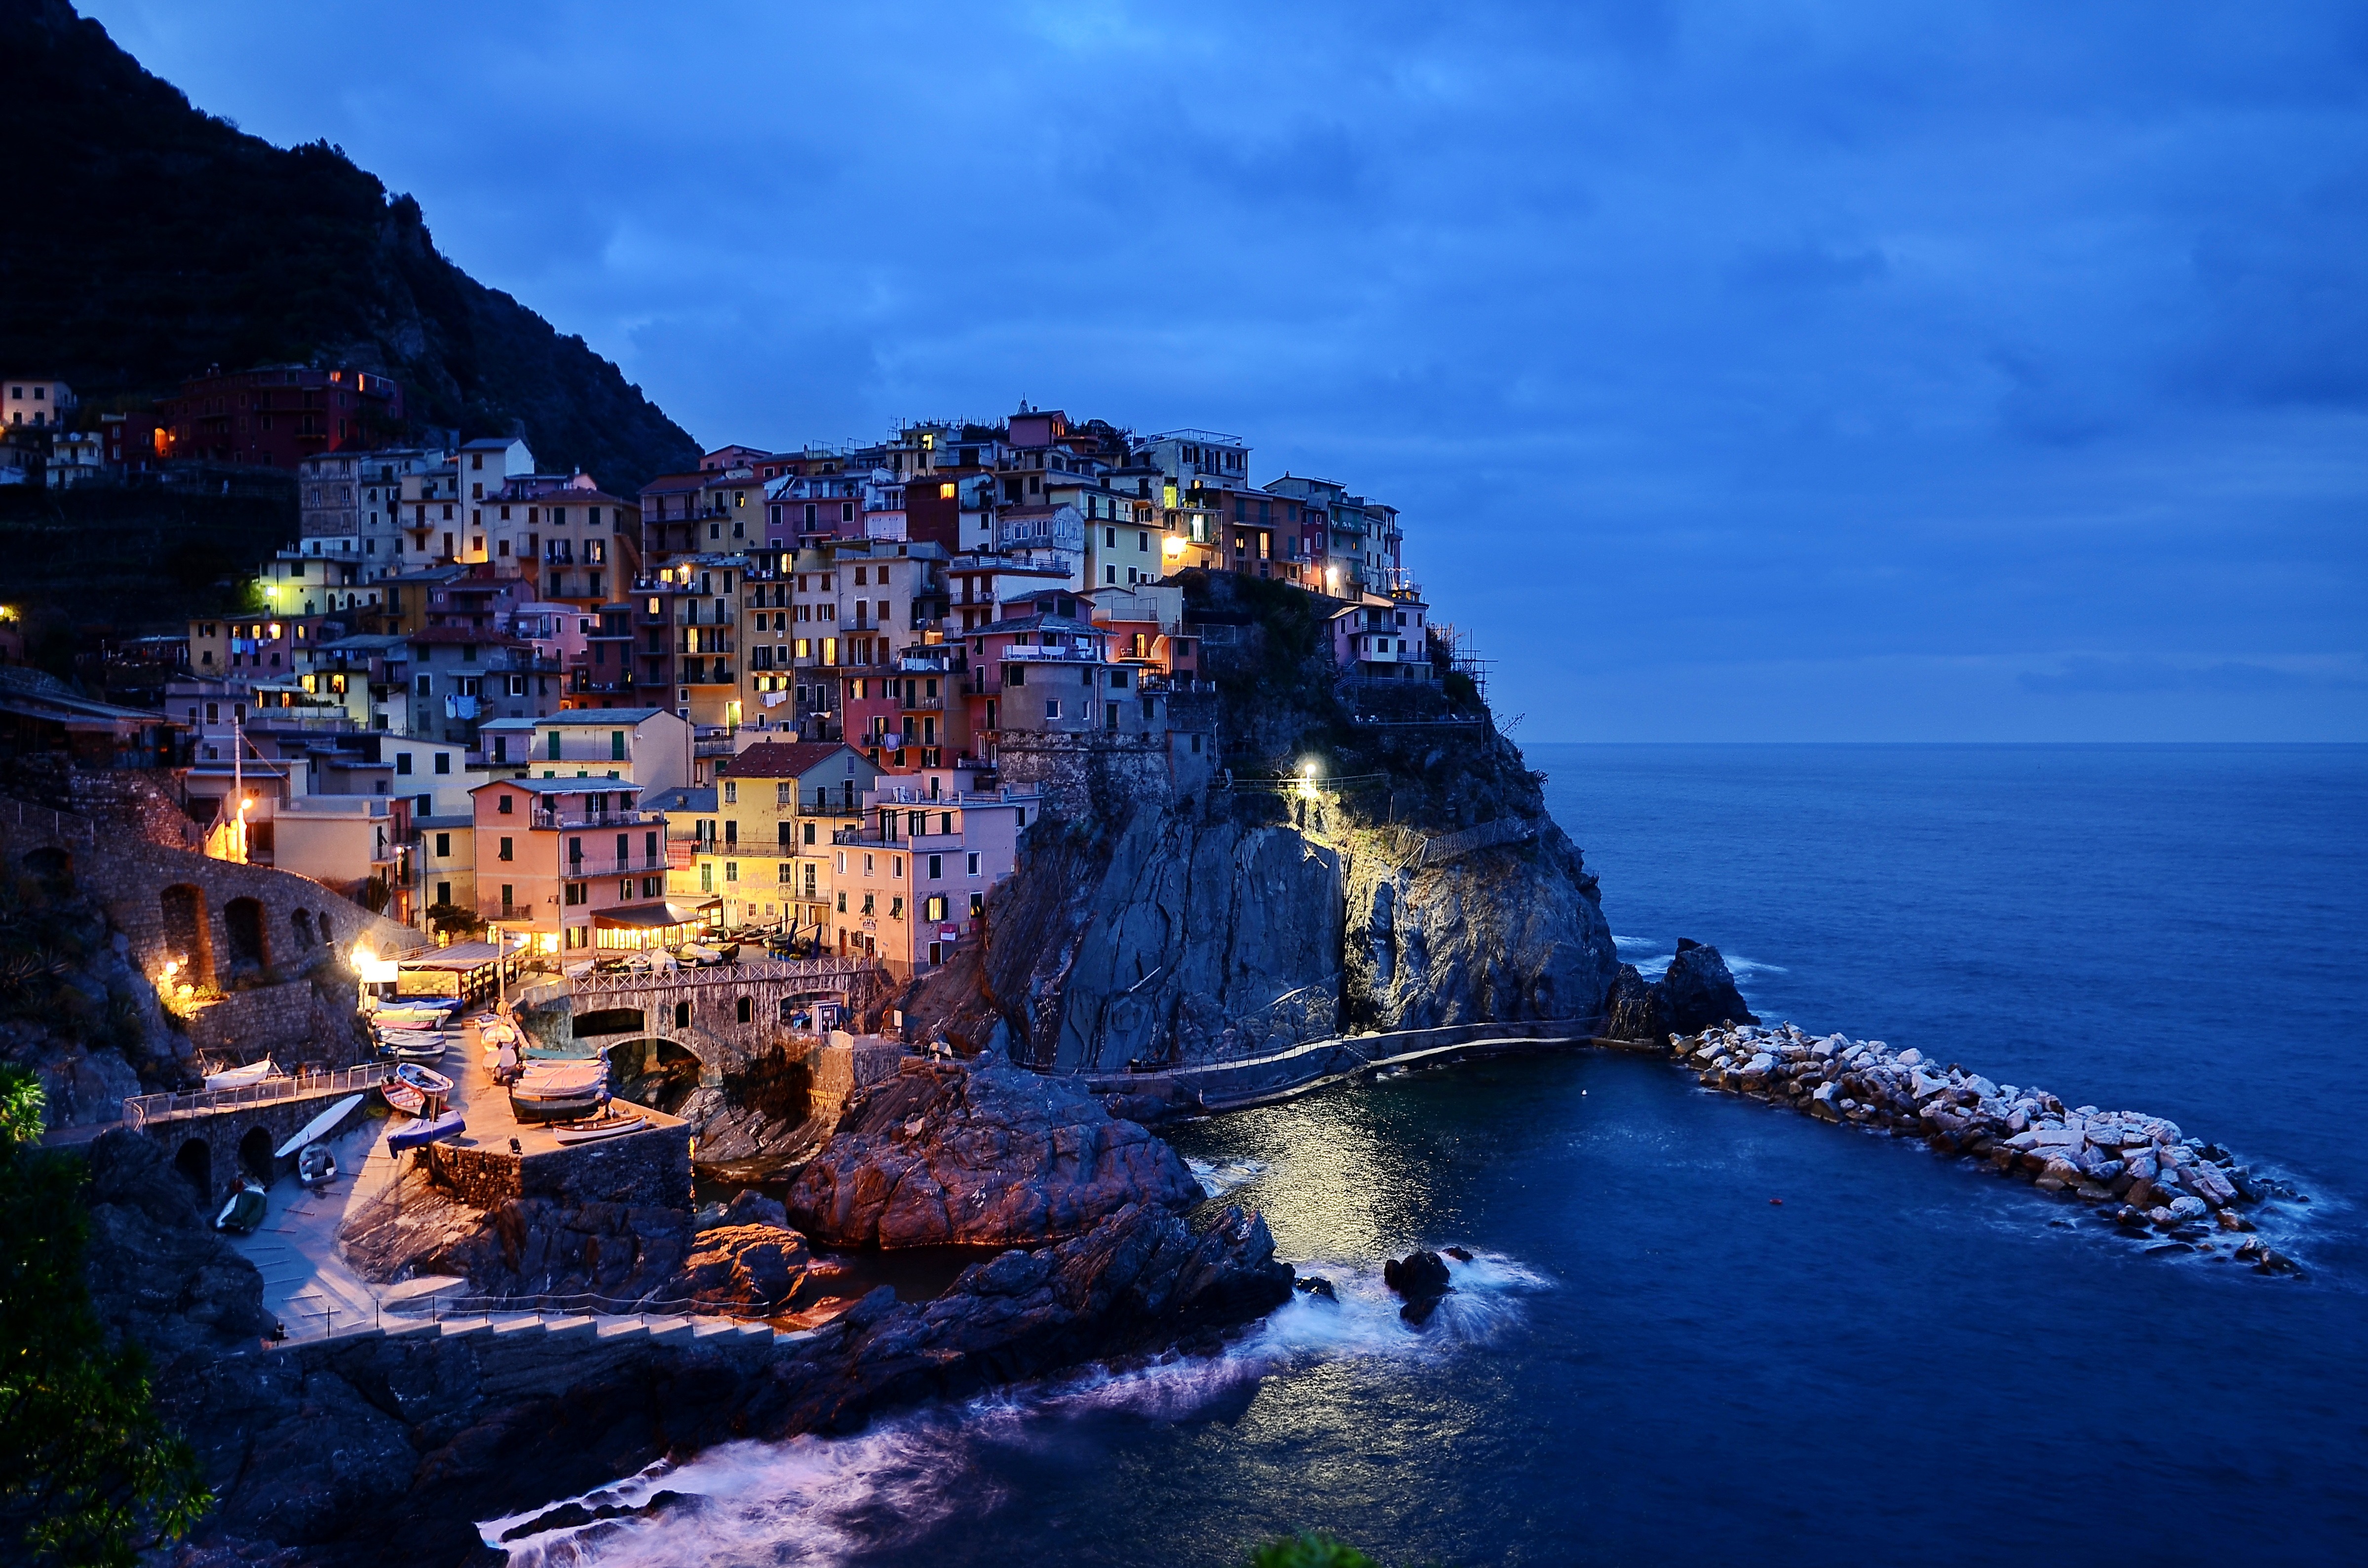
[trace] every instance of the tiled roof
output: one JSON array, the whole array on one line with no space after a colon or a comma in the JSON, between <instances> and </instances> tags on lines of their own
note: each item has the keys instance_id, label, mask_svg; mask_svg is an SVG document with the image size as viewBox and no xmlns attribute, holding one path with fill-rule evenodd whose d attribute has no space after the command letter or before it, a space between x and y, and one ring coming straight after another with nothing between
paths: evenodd
<instances>
[{"instance_id":1,"label":"tiled roof","mask_svg":"<svg viewBox=\"0 0 2368 1568\"><path fill-rule=\"evenodd\" d=\"M840 742L801 742L797 743L760 743L746 748L723 763L721 772L726 777L777 779L799 778L838 753L852 750Z\"/></svg>"}]
</instances>

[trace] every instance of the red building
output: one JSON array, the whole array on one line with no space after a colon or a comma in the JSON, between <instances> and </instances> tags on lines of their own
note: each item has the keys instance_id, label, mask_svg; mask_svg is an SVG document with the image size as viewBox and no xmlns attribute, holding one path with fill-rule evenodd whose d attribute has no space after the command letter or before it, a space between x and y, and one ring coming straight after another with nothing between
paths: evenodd
<instances>
[{"instance_id":1,"label":"red building","mask_svg":"<svg viewBox=\"0 0 2368 1568\"><path fill-rule=\"evenodd\" d=\"M222 374L218 369L184 382L178 393L164 403L165 456L178 461L200 460L295 468L302 459L330 451L385 445L401 432L405 415L400 385L390 378L348 368L316 369L284 364Z\"/></svg>"}]
</instances>

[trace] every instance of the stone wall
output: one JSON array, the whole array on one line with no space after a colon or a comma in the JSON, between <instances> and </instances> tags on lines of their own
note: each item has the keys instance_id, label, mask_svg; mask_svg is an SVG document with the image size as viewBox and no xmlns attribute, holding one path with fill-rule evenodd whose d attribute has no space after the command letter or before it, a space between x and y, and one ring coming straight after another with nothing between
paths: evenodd
<instances>
[{"instance_id":1,"label":"stone wall","mask_svg":"<svg viewBox=\"0 0 2368 1568\"><path fill-rule=\"evenodd\" d=\"M896 1074L905 1055L900 1042L872 1037L858 1037L836 1030L808 1058L813 1079L810 1098L812 1119L825 1127L835 1123L854 1093Z\"/></svg>"},{"instance_id":2,"label":"stone wall","mask_svg":"<svg viewBox=\"0 0 2368 1568\"><path fill-rule=\"evenodd\" d=\"M294 1168L294 1157L273 1158L276 1148L336 1103L338 1096L315 1096L233 1108L205 1116L152 1123L141 1130L198 1193L208 1218L235 1190L243 1175L252 1174L266 1182ZM358 1106L353 1115L359 1117L366 1108Z\"/></svg>"},{"instance_id":3,"label":"stone wall","mask_svg":"<svg viewBox=\"0 0 2368 1568\"><path fill-rule=\"evenodd\" d=\"M537 1199L689 1209L692 1197L689 1126L656 1127L608 1141L518 1155L500 1148L435 1143L417 1152L417 1160L435 1183L472 1208L490 1211L515 1199Z\"/></svg>"},{"instance_id":4,"label":"stone wall","mask_svg":"<svg viewBox=\"0 0 2368 1568\"><path fill-rule=\"evenodd\" d=\"M217 1062L245 1064L270 1055L287 1068L310 1061L334 1067L357 1065L371 1055L367 1033L357 1023L350 1005L342 1010L324 998L313 982L307 979L233 993L191 1013L187 1027L191 1044Z\"/></svg>"},{"instance_id":5,"label":"stone wall","mask_svg":"<svg viewBox=\"0 0 2368 1568\"><path fill-rule=\"evenodd\" d=\"M169 959L179 959L200 983L224 984L236 976L301 967L325 948L342 955L359 940L386 954L427 947L425 935L373 915L310 879L268 868L245 866L155 845L127 830L28 802L0 799L0 855L13 867L36 850L65 857L65 867L105 909L110 926L129 937L131 961L154 977Z\"/></svg>"},{"instance_id":6,"label":"stone wall","mask_svg":"<svg viewBox=\"0 0 2368 1568\"><path fill-rule=\"evenodd\" d=\"M997 733L996 754L998 782L1041 792L1046 814L1121 820L1137 804L1167 802L1190 798L1207 789L1218 757L1213 724L1198 725L1194 728L1144 734L1096 733L1071 735L1006 731Z\"/></svg>"}]
</instances>

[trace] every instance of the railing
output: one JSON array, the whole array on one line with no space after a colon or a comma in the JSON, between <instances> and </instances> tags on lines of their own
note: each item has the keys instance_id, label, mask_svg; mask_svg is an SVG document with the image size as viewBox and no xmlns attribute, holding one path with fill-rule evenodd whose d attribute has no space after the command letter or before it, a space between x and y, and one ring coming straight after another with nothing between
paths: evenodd
<instances>
[{"instance_id":1,"label":"railing","mask_svg":"<svg viewBox=\"0 0 2368 1568\"><path fill-rule=\"evenodd\" d=\"M226 1089L135 1096L123 1101L123 1122L135 1129L159 1121L214 1112L221 1109L325 1096L343 1092L371 1087L393 1076L394 1062L371 1062L336 1073L268 1078L253 1085Z\"/></svg>"},{"instance_id":2,"label":"railing","mask_svg":"<svg viewBox=\"0 0 2368 1568\"><path fill-rule=\"evenodd\" d=\"M612 994L667 986L757 983L793 980L847 980L880 968L876 958L831 958L800 960L737 961L724 964L619 973L593 973L571 981L575 996Z\"/></svg>"},{"instance_id":3,"label":"railing","mask_svg":"<svg viewBox=\"0 0 2368 1568\"><path fill-rule=\"evenodd\" d=\"M636 810L571 816L532 810L528 813L529 824L534 828L564 831L596 831L606 828L661 825L666 820L664 812ZM598 793L603 784L609 790L632 791L635 787L622 779L585 779L586 790ZM514 766L506 761L493 764L497 767Z\"/></svg>"},{"instance_id":4,"label":"railing","mask_svg":"<svg viewBox=\"0 0 2368 1568\"><path fill-rule=\"evenodd\" d=\"M613 855L588 855L565 860L564 873L568 879L666 870L671 861L667 853L662 849L654 856L646 851L620 857Z\"/></svg>"}]
</instances>

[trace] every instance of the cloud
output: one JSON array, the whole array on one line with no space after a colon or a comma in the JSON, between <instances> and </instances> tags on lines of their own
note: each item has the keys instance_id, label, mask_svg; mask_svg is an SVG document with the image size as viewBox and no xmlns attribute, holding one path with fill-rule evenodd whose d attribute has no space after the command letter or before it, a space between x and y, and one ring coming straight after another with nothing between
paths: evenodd
<instances>
[{"instance_id":1,"label":"cloud","mask_svg":"<svg viewBox=\"0 0 2368 1568\"><path fill-rule=\"evenodd\" d=\"M2114 693L2187 693L2237 694L2319 690L2348 692L2368 690L2368 680L2356 672L2283 667L2259 663L2227 660L2205 664L2182 663L2162 658L2133 655L2085 656L2066 657L2054 672L2025 671L2016 678L2022 691L2042 695Z\"/></svg>"}]
</instances>

